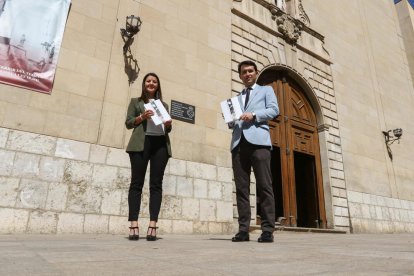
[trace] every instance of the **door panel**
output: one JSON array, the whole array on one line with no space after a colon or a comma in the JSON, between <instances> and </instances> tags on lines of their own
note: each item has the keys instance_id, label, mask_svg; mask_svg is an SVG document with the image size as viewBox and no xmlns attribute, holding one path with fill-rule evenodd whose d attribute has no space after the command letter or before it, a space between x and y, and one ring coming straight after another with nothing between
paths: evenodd
<instances>
[{"instance_id":1,"label":"door panel","mask_svg":"<svg viewBox=\"0 0 414 276\"><path fill-rule=\"evenodd\" d=\"M269 122L271 139L274 149L272 153L272 167L277 217L286 219L280 222L285 226L316 227L326 227L326 222L322 178L316 117L311 105L299 85L288 77L281 74L265 74L264 78L260 77L258 83L262 85L270 85L274 90L279 103L280 115L276 118Z\"/></svg>"}]
</instances>

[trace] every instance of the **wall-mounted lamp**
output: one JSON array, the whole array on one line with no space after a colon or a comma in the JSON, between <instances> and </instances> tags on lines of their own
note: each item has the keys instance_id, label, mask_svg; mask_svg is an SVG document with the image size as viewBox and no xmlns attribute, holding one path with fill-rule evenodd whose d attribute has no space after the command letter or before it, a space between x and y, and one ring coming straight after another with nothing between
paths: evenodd
<instances>
[{"instance_id":1,"label":"wall-mounted lamp","mask_svg":"<svg viewBox=\"0 0 414 276\"><path fill-rule=\"evenodd\" d=\"M123 28L119 29L121 30L121 35L125 43L123 49L125 55L133 41L133 36L139 32L142 22L140 18L140 17L133 15L129 16L126 16L125 29Z\"/></svg>"},{"instance_id":2,"label":"wall-mounted lamp","mask_svg":"<svg viewBox=\"0 0 414 276\"><path fill-rule=\"evenodd\" d=\"M140 30L142 23L140 17L134 15L126 16L125 27L120 29L122 38L124 42L123 51L124 60L125 66L125 72L128 77L129 86L137 79L138 75L140 69L138 65L138 61L134 57L131 51L130 47L134 41L134 37Z\"/></svg>"},{"instance_id":3,"label":"wall-mounted lamp","mask_svg":"<svg viewBox=\"0 0 414 276\"><path fill-rule=\"evenodd\" d=\"M384 136L386 144L389 145L391 145L393 142L398 141L398 144L402 134L402 130L401 128L397 128L393 130L383 131ZM391 133L392 131L393 135Z\"/></svg>"},{"instance_id":4,"label":"wall-mounted lamp","mask_svg":"<svg viewBox=\"0 0 414 276\"><path fill-rule=\"evenodd\" d=\"M396 141L400 142L399 140L401 139L402 133L403 132L401 128L397 128L393 130L384 131L382 132L384 136L388 154L391 160L393 159L392 151L391 150L390 145Z\"/></svg>"}]
</instances>

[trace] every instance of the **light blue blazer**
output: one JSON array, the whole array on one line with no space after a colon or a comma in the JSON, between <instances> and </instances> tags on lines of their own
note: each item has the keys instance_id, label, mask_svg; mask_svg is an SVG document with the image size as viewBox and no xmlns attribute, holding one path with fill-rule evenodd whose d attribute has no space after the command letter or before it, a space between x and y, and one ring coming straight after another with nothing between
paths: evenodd
<instances>
[{"instance_id":1,"label":"light blue blazer","mask_svg":"<svg viewBox=\"0 0 414 276\"><path fill-rule=\"evenodd\" d=\"M242 99L242 93L239 94L238 99L243 112L253 112L257 115L254 121L250 122L239 120L228 126L233 129L231 144L231 151L240 143L242 133L247 141L256 145L271 146L271 142L269 130L268 121L276 117L279 113L279 109L277 99L273 90L270 86L262 86L255 84L250 92L249 100L245 110Z\"/></svg>"}]
</instances>

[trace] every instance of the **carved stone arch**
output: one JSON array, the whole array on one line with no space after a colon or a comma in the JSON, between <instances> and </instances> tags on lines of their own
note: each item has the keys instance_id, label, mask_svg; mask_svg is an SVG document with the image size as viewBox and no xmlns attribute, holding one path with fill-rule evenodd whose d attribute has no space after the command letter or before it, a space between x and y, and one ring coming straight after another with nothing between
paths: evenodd
<instances>
[{"instance_id":1,"label":"carved stone arch","mask_svg":"<svg viewBox=\"0 0 414 276\"><path fill-rule=\"evenodd\" d=\"M322 107L318 98L314 92L309 82L296 70L284 64L269 64L262 69L259 74L258 79L258 84L263 84L263 80L265 79L267 74L271 74L275 72L280 73L282 72L297 82L297 83L303 90L311 104L314 112L315 112L318 128L325 127L326 125L322 111Z\"/></svg>"}]
</instances>

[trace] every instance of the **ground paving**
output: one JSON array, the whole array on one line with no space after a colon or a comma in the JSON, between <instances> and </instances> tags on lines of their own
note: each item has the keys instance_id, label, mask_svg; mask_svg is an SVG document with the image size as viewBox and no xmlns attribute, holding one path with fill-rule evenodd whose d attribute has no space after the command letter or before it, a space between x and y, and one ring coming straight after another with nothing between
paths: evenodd
<instances>
[{"instance_id":1,"label":"ground paving","mask_svg":"<svg viewBox=\"0 0 414 276\"><path fill-rule=\"evenodd\" d=\"M256 242L258 235L253 233L250 242L234 243L230 241L232 235L162 235L157 242L149 242L143 239L136 241L129 241L125 236L117 235L0 235L0 275L176 275L345 275L414 275L414 234L344 234L277 232L275 236L275 242L271 244L260 244Z\"/></svg>"}]
</instances>

